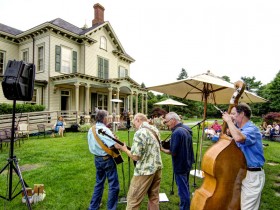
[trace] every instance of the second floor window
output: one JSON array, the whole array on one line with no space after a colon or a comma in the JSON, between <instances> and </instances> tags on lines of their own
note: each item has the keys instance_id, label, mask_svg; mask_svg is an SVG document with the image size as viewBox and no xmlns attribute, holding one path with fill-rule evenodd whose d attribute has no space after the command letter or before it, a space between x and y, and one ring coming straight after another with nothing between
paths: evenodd
<instances>
[{"instance_id":1,"label":"second floor window","mask_svg":"<svg viewBox=\"0 0 280 210\"><path fill-rule=\"evenodd\" d=\"M61 72L64 73L70 73L71 65L71 50L68 48L62 47L61 50L62 53L61 58Z\"/></svg>"},{"instance_id":2,"label":"second floor window","mask_svg":"<svg viewBox=\"0 0 280 210\"><path fill-rule=\"evenodd\" d=\"M109 61L105 59L104 58L98 57L98 76L99 78L108 79L109 77L108 72L109 74Z\"/></svg>"},{"instance_id":3,"label":"second floor window","mask_svg":"<svg viewBox=\"0 0 280 210\"><path fill-rule=\"evenodd\" d=\"M5 68L4 64L5 56L4 52L0 51L0 74L4 74L4 66Z\"/></svg>"},{"instance_id":4,"label":"second floor window","mask_svg":"<svg viewBox=\"0 0 280 210\"><path fill-rule=\"evenodd\" d=\"M119 70L118 75L119 78L128 76L128 70L123 67L124 66L119 66Z\"/></svg>"},{"instance_id":5,"label":"second floor window","mask_svg":"<svg viewBox=\"0 0 280 210\"><path fill-rule=\"evenodd\" d=\"M43 71L44 69L44 48L45 47L42 46L38 47L38 60L37 71Z\"/></svg>"},{"instance_id":6,"label":"second floor window","mask_svg":"<svg viewBox=\"0 0 280 210\"><path fill-rule=\"evenodd\" d=\"M77 52L72 50L72 49L65 47L56 45L55 50L55 71L58 72L69 74L70 73L76 73L77 71L78 60L78 56Z\"/></svg>"},{"instance_id":7,"label":"second floor window","mask_svg":"<svg viewBox=\"0 0 280 210\"><path fill-rule=\"evenodd\" d=\"M28 55L28 51L23 51L22 58L23 61L28 63L29 62Z\"/></svg>"}]
</instances>

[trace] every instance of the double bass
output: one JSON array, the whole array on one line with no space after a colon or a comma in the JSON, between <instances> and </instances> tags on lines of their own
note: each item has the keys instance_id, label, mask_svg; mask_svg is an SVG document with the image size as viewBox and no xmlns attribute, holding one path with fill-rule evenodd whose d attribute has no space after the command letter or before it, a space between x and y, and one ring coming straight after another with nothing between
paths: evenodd
<instances>
[{"instance_id":1,"label":"double bass","mask_svg":"<svg viewBox=\"0 0 280 210\"><path fill-rule=\"evenodd\" d=\"M246 175L246 160L241 150L237 146L234 140L230 137L226 135L227 124L223 121L223 128L219 140L207 150L203 157L201 168L204 173L204 180L200 188L195 191L191 203L191 210L239 210L240 208L241 184ZM241 81L237 81L235 84L235 91L230 101L230 104L227 112L230 113L232 108L238 104L238 101L245 88L245 84Z\"/></svg>"}]
</instances>

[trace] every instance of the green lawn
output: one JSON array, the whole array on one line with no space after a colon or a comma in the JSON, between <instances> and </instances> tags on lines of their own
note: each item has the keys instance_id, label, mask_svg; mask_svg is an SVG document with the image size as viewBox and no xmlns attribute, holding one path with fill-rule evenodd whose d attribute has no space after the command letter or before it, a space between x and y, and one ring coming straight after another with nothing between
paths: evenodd
<instances>
[{"instance_id":1,"label":"green lawn","mask_svg":"<svg viewBox=\"0 0 280 210\"><path fill-rule=\"evenodd\" d=\"M54 138L47 136L38 138L35 136L24 142L21 146L15 145L14 153L19 160L19 165L21 168L23 177L27 184L31 187L35 184L45 184L46 197L44 201L32 205L32 209L52 209L65 209L74 210L79 209L84 210L88 207L93 191L95 180L95 169L93 163L93 157L88 150L87 137L87 133L72 133L68 132L65 138L58 137ZM280 143L276 142L264 141L270 145L264 148L266 160L265 168L266 176L266 182L262 197L261 210L270 210L279 209L280 203L279 194L280 196ZM170 202L162 202L160 205L161 209L177 209L179 201L176 185L174 183L174 195L169 195L172 188L172 168L170 156L162 153L164 165L163 174L160 191L168 196ZM123 155L125 163L118 165L118 170L121 190L120 197L125 197L128 189L129 177L131 178L133 173L133 162L129 164L127 156ZM21 194L10 201L0 198L0 208L13 210L28 209L25 205L21 203ZM7 181L8 175L5 170L0 176L0 195L5 196L9 189ZM131 145L134 132L120 131L116 133L120 140L126 142ZM1 170L7 163L7 159L9 156L9 148L4 146L2 152L0 152L0 164ZM190 181L191 191L196 190L193 186L194 180L198 188L203 181L199 178L191 176ZM107 184L104 192L101 209L106 209L107 189ZM206 139L203 144L203 153L213 143ZM194 150L196 150L197 134L196 128L193 128L194 134ZM161 134L162 139L166 138L170 132L164 130ZM14 173L12 181L15 186L18 182L18 178ZM125 209L125 204L119 204L118 209ZM146 209L146 200L142 205L141 209ZM19 192L19 186L15 192ZM130 142L128 142L128 133Z\"/></svg>"}]
</instances>

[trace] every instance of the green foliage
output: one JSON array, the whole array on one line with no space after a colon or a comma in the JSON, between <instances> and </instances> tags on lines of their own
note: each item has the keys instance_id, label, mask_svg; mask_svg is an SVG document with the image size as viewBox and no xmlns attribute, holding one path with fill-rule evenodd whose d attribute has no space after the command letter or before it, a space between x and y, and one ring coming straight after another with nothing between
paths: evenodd
<instances>
[{"instance_id":1,"label":"green foliage","mask_svg":"<svg viewBox=\"0 0 280 210\"><path fill-rule=\"evenodd\" d=\"M93 126L90 124L82 124L84 125L79 125L78 131L79 130L81 132L86 132Z\"/></svg>"},{"instance_id":2,"label":"green foliage","mask_svg":"<svg viewBox=\"0 0 280 210\"><path fill-rule=\"evenodd\" d=\"M45 106L41 105L31 104L16 104L16 108L15 112L18 113L34 112L43 111L45 110ZM0 106L0 115L5 114L12 114L13 108L13 104L1 103Z\"/></svg>"},{"instance_id":3,"label":"green foliage","mask_svg":"<svg viewBox=\"0 0 280 210\"><path fill-rule=\"evenodd\" d=\"M177 80L180 80L188 78L188 75L185 69L183 67L178 77L177 76Z\"/></svg>"},{"instance_id":4,"label":"green foliage","mask_svg":"<svg viewBox=\"0 0 280 210\"><path fill-rule=\"evenodd\" d=\"M241 77L241 79L245 82L247 89L247 90L252 91L253 89L258 90L261 86L262 85L261 81L254 81L257 79L253 76L252 78L248 77Z\"/></svg>"}]
</instances>

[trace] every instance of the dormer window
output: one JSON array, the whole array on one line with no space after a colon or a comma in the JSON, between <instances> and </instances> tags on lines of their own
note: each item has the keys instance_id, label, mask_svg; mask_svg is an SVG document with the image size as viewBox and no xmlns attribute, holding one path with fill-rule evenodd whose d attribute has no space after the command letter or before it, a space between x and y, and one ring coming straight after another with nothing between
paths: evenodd
<instances>
[{"instance_id":1,"label":"dormer window","mask_svg":"<svg viewBox=\"0 0 280 210\"><path fill-rule=\"evenodd\" d=\"M101 37L100 38L100 48L106 50L107 50L107 41L105 37L103 36Z\"/></svg>"}]
</instances>

